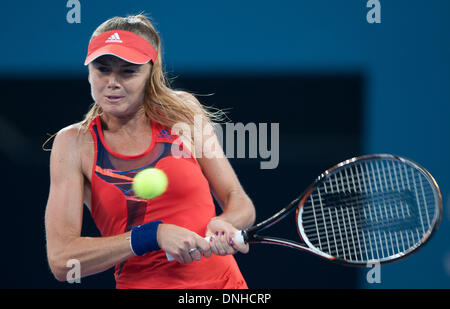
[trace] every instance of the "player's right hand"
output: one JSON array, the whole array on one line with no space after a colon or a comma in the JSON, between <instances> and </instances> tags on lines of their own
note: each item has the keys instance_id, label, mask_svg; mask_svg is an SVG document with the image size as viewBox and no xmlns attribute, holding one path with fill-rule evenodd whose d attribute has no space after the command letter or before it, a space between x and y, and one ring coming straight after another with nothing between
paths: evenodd
<instances>
[{"instance_id":1,"label":"player's right hand","mask_svg":"<svg viewBox=\"0 0 450 309\"><path fill-rule=\"evenodd\" d=\"M202 255L207 258L211 256L211 250L210 243L196 233L185 228L170 224L160 224L157 233L157 239L159 247L180 263L190 263L195 260L201 260Z\"/></svg>"}]
</instances>

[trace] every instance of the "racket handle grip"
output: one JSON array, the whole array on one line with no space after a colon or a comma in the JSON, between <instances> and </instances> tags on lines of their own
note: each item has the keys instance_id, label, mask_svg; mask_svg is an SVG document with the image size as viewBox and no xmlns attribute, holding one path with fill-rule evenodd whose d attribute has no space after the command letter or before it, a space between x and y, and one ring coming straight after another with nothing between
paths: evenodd
<instances>
[{"instance_id":1,"label":"racket handle grip","mask_svg":"<svg viewBox=\"0 0 450 309\"><path fill-rule=\"evenodd\" d=\"M242 233L243 232L239 230L235 235L234 238L234 242L237 243L244 243L244 239ZM170 254L166 252L166 256L168 261L173 261L174 259ZM209 242L212 236L208 236L204 238L204 239Z\"/></svg>"},{"instance_id":2,"label":"racket handle grip","mask_svg":"<svg viewBox=\"0 0 450 309\"><path fill-rule=\"evenodd\" d=\"M245 241L243 235L242 230L238 230L234 236L234 240L236 243L240 243L241 244L245 243Z\"/></svg>"}]
</instances>

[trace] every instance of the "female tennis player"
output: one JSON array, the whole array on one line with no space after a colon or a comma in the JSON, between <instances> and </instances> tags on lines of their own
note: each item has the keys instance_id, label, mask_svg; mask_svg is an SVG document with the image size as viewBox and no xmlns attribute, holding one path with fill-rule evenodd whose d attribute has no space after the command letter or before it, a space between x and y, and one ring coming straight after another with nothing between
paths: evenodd
<instances>
[{"instance_id":1,"label":"female tennis player","mask_svg":"<svg viewBox=\"0 0 450 309\"><path fill-rule=\"evenodd\" d=\"M89 70L88 78L94 103L83 121L64 128L57 133L53 144L50 161L51 183L45 218L48 260L52 272L59 281L67 280L67 261L74 259L80 261L81 277L98 273L115 266L116 288L248 288L233 256L237 252L248 253L248 245L233 243L232 237L236 231L252 225L255 218L254 207L225 156L213 155L204 142L218 141L214 133L205 133L201 139L195 139L194 117L201 117L205 127L210 126L216 114L203 107L192 94L170 89L162 70L160 37L151 23L143 14L124 18L115 17L106 21L95 30L91 38L85 63ZM137 197L130 186L135 173L150 167L162 168L169 181L168 189L160 196L147 201ZM102 237L81 237L83 204L87 205ZM192 143L183 142L171 129L178 123L187 124L192 130L188 138ZM224 210L217 217L211 191ZM177 261L168 261L166 253L170 254ZM212 236L210 241L205 240L204 236Z\"/></svg>"}]
</instances>

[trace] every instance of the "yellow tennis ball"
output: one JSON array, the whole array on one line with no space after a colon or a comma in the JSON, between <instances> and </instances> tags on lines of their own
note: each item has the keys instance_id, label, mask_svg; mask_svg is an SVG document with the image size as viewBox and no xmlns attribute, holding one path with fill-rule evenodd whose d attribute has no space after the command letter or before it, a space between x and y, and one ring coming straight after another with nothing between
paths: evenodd
<instances>
[{"instance_id":1,"label":"yellow tennis ball","mask_svg":"<svg viewBox=\"0 0 450 309\"><path fill-rule=\"evenodd\" d=\"M168 179L165 173L161 169L155 168L147 168L137 173L133 180L132 187L136 195L142 198L146 199L150 199L159 196L164 193L168 185Z\"/></svg>"}]
</instances>

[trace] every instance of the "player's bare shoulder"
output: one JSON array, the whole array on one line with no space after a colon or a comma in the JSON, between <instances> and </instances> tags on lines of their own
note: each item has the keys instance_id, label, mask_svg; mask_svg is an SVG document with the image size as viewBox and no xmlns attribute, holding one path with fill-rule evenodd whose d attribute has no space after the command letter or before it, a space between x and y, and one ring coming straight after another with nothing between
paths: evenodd
<instances>
[{"instance_id":1,"label":"player's bare shoulder","mask_svg":"<svg viewBox=\"0 0 450 309\"><path fill-rule=\"evenodd\" d=\"M72 163L82 167L94 153L93 141L89 130L82 127L80 123L76 123L62 129L56 134L52 148L52 158L59 158L64 157L66 161L69 159Z\"/></svg>"},{"instance_id":2,"label":"player's bare shoulder","mask_svg":"<svg viewBox=\"0 0 450 309\"><path fill-rule=\"evenodd\" d=\"M85 147L84 145L92 141L92 138L90 138L90 132L82 127L80 123L76 123L63 128L56 134L52 149L56 149L61 148L65 149L67 151L81 150Z\"/></svg>"}]
</instances>

